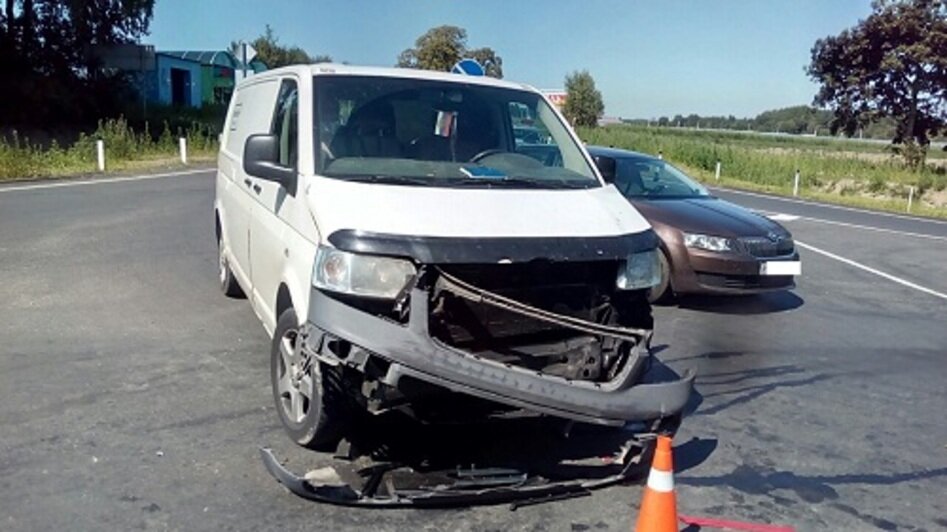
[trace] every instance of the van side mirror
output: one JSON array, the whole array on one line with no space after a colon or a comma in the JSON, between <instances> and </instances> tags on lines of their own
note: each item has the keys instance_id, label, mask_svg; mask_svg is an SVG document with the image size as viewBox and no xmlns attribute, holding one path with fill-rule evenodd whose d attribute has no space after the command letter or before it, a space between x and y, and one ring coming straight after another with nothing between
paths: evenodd
<instances>
[{"instance_id":1,"label":"van side mirror","mask_svg":"<svg viewBox=\"0 0 947 532\"><path fill-rule=\"evenodd\" d=\"M616 161L613 157L599 156L595 156L593 159L601 174L604 180L608 184L614 184L616 177Z\"/></svg>"},{"instance_id":2,"label":"van side mirror","mask_svg":"<svg viewBox=\"0 0 947 532\"><path fill-rule=\"evenodd\" d=\"M285 187L289 194L295 196L297 186L297 175L295 169L286 167L279 164L279 137L274 134L255 134L248 137L245 143L243 158L243 169L246 174L262 179L278 183Z\"/></svg>"}]
</instances>

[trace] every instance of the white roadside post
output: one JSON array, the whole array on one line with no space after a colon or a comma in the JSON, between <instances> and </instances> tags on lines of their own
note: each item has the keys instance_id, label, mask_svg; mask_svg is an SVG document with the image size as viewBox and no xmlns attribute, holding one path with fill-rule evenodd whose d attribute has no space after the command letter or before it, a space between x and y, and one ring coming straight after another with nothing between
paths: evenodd
<instances>
[{"instance_id":1,"label":"white roadside post","mask_svg":"<svg viewBox=\"0 0 947 532\"><path fill-rule=\"evenodd\" d=\"M915 187L910 185L909 190L909 195L907 205L907 212L910 213L911 211L914 193Z\"/></svg>"},{"instance_id":2,"label":"white roadside post","mask_svg":"<svg viewBox=\"0 0 947 532\"><path fill-rule=\"evenodd\" d=\"M719 181L721 173L721 163L719 160L716 162L715 175L715 181Z\"/></svg>"},{"instance_id":3,"label":"white roadside post","mask_svg":"<svg viewBox=\"0 0 947 532\"><path fill-rule=\"evenodd\" d=\"M180 159L182 164L187 164L187 145L185 137L180 137L179 140Z\"/></svg>"},{"instance_id":4,"label":"white roadside post","mask_svg":"<svg viewBox=\"0 0 947 532\"><path fill-rule=\"evenodd\" d=\"M105 171L105 159L104 140L97 140L96 145L97 163L98 171L103 172Z\"/></svg>"},{"instance_id":5,"label":"white roadside post","mask_svg":"<svg viewBox=\"0 0 947 532\"><path fill-rule=\"evenodd\" d=\"M661 160L663 160L663 151L659 150L658 153L658 158Z\"/></svg>"},{"instance_id":6,"label":"white roadside post","mask_svg":"<svg viewBox=\"0 0 947 532\"><path fill-rule=\"evenodd\" d=\"M800 179L800 171L797 169L795 173L793 189L793 196L798 196Z\"/></svg>"}]
</instances>

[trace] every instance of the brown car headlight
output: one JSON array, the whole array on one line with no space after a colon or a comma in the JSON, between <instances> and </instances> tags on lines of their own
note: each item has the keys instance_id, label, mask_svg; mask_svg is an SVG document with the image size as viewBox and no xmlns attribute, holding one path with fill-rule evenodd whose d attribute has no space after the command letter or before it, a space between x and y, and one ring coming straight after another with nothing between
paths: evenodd
<instances>
[{"instance_id":1,"label":"brown car headlight","mask_svg":"<svg viewBox=\"0 0 947 532\"><path fill-rule=\"evenodd\" d=\"M659 284L661 276L660 265L656 249L630 254L619 271L616 281L617 288L624 290L646 289Z\"/></svg>"},{"instance_id":2,"label":"brown car headlight","mask_svg":"<svg viewBox=\"0 0 947 532\"><path fill-rule=\"evenodd\" d=\"M726 252L733 251L735 247L734 243L730 238L700 234L684 233L684 243L686 247L690 248L716 252Z\"/></svg>"},{"instance_id":3,"label":"brown car headlight","mask_svg":"<svg viewBox=\"0 0 947 532\"><path fill-rule=\"evenodd\" d=\"M394 299L416 273L416 267L408 260L379 256L355 254L328 247L320 246L317 250L312 277L312 283L316 288L359 296L387 299Z\"/></svg>"}]
</instances>

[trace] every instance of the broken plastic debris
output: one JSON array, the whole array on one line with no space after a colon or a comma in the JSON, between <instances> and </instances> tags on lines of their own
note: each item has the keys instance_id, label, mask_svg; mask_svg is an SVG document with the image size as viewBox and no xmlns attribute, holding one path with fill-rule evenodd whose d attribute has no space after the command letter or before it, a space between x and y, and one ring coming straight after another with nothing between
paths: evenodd
<instances>
[{"instance_id":1,"label":"broken plastic debris","mask_svg":"<svg viewBox=\"0 0 947 532\"><path fill-rule=\"evenodd\" d=\"M307 481L314 484L332 486L338 486L345 485L345 483L335 469L330 466L320 468L308 471L303 478Z\"/></svg>"}]
</instances>

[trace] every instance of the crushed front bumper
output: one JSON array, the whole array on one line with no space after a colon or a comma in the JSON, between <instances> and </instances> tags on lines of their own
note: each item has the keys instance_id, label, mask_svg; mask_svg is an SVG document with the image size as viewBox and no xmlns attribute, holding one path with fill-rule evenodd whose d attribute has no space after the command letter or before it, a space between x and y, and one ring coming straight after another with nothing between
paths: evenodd
<instances>
[{"instance_id":1,"label":"crushed front bumper","mask_svg":"<svg viewBox=\"0 0 947 532\"><path fill-rule=\"evenodd\" d=\"M410 310L407 325L367 313L335 299L315 288L311 293L308 319L301 332L311 353L329 363L340 363L345 361L327 359L327 353L320 347L330 338L342 339L385 362L386 372L381 381L396 388L401 378L410 377L454 391L512 406L567 419L603 425L621 426L630 421L651 420L679 415L691 395L695 374L688 370L678 381L656 382L650 371L640 375L641 366L629 363L610 381L603 383L572 380L486 359L446 345L432 338L428 329L428 292L415 287L410 294ZM641 362L647 357L647 353L633 352ZM632 351L647 350L642 341Z\"/></svg>"}]
</instances>

